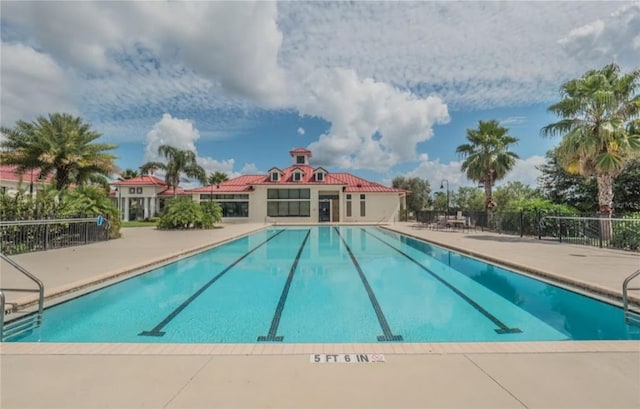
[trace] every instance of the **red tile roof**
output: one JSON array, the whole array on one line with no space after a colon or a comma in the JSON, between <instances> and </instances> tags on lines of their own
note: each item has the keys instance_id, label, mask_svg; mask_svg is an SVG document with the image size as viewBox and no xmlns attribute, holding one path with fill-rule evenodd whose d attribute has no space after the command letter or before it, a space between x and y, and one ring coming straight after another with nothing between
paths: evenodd
<instances>
[{"instance_id":1,"label":"red tile roof","mask_svg":"<svg viewBox=\"0 0 640 409\"><path fill-rule=\"evenodd\" d=\"M407 190L388 187L375 182L371 182L348 173L325 173L323 181L316 181L314 171L320 169L326 172L326 170L319 168L314 168L308 165L302 165L296 164L281 170L283 176L276 182L270 180L270 175L244 175L219 184L214 186L209 185L189 190L187 192L203 193L250 192L252 185L285 186L318 185L326 185L341 186L345 192L358 193L356 192L368 193L411 193ZM299 170L303 172L301 181L293 181L293 174L295 170Z\"/></svg>"},{"instance_id":2,"label":"red tile roof","mask_svg":"<svg viewBox=\"0 0 640 409\"><path fill-rule=\"evenodd\" d=\"M166 186L165 181L152 175L141 175L143 176L138 176L134 178L118 181L111 183L111 185L118 186Z\"/></svg>"},{"instance_id":3,"label":"red tile roof","mask_svg":"<svg viewBox=\"0 0 640 409\"><path fill-rule=\"evenodd\" d=\"M166 189L157 194L157 196L168 196L173 197L174 195L174 188L166 188ZM191 195L191 191L190 190L186 190L178 186L177 191L177 196L187 196Z\"/></svg>"},{"instance_id":4,"label":"red tile roof","mask_svg":"<svg viewBox=\"0 0 640 409\"><path fill-rule=\"evenodd\" d=\"M305 155L309 157L313 156L312 155L311 151L308 150L303 148L298 148L294 149L289 152L291 156L300 155Z\"/></svg>"},{"instance_id":5,"label":"red tile roof","mask_svg":"<svg viewBox=\"0 0 640 409\"><path fill-rule=\"evenodd\" d=\"M3 180L17 181L30 182L31 180L31 170L28 170L22 173L17 172L17 165L0 165L0 179ZM34 183L43 182L39 180L40 174L40 169L33 169L33 179ZM45 182L49 183L53 179L53 175L49 174L45 179Z\"/></svg>"}]
</instances>

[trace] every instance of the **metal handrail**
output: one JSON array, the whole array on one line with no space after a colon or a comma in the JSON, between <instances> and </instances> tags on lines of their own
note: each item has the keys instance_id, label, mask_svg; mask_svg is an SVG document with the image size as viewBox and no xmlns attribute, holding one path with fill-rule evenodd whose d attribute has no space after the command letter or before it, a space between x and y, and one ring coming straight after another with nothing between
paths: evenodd
<instances>
[{"instance_id":1,"label":"metal handrail","mask_svg":"<svg viewBox=\"0 0 640 409\"><path fill-rule=\"evenodd\" d=\"M0 252L0 258L8 263L20 272L26 276L38 285L38 290L22 289L4 289L5 291L10 290L10 291L39 292L38 309L38 317L37 322L39 325L43 311L44 299L44 285L41 280L5 255ZM1 306L0 315L0 341L2 338L2 334L4 325L5 305L5 299L4 292L0 288L0 308Z\"/></svg>"},{"instance_id":2,"label":"metal handrail","mask_svg":"<svg viewBox=\"0 0 640 409\"><path fill-rule=\"evenodd\" d=\"M2 341L4 324L5 312L5 297L3 292L0 288L0 341Z\"/></svg>"},{"instance_id":3,"label":"metal handrail","mask_svg":"<svg viewBox=\"0 0 640 409\"><path fill-rule=\"evenodd\" d=\"M622 290L623 306L625 317L626 317L629 308L628 305L628 290L640 290L640 287L629 288L628 286L631 281L635 278L640 275L640 268L626 278L623 283Z\"/></svg>"}]
</instances>

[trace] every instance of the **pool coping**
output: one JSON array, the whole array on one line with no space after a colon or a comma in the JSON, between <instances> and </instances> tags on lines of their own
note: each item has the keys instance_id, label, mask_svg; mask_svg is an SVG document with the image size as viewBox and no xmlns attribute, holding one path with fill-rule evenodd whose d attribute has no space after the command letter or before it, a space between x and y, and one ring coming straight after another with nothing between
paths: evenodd
<instances>
[{"instance_id":1,"label":"pool coping","mask_svg":"<svg viewBox=\"0 0 640 409\"><path fill-rule=\"evenodd\" d=\"M0 343L0 355L293 355L370 353L395 355L448 354L478 354L489 353L493 354L510 353L573 353L596 352L640 352L640 341L632 340L622 341L561 341L507 342L427 343L337 343L333 344L295 343L288 344L284 343L194 344L105 343L34 343L6 342Z\"/></svg>"}]
</instances>

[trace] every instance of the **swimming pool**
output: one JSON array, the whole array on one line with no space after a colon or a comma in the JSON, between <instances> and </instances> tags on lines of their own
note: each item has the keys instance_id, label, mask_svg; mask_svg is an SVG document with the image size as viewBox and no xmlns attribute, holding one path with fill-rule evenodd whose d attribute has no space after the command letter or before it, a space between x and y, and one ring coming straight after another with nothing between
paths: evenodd
<instances>
[{"instance_id":1,"label":"swimming pool","mask_svg":"<svg viewBox=\"0 0 640 409\"><path fill-rule=\"evenodd\" d=\"M10 341L30 342L229 343L279 342L291 343L528 341L548 340L640 339L639 331L626 325L620 308L429 244L376 227L346 226L271 227L102 289L46 309L41 327Z\"/></svg>"}]
</instances>

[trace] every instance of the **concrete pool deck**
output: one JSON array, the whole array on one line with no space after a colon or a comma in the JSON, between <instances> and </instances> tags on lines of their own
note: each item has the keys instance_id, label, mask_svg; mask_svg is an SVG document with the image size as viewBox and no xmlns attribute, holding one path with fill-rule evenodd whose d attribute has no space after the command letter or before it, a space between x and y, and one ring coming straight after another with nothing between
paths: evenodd
<instances>
[{"instance_id":1,"label":"concrete pool deck","mask_svg":"<svg viewBox=\"0 0 640 409\"><path fill-rule=\"evenodd\" d=\"M489 407L640 408L640 342L636 341L587 342L424 344L244 344L198 345L110 344L50 344L0 343L0 407L114 407L457 407L468 408ZM234 224L220 229L192 232L163 232L148 228L124 229L122 239L79 247L15 256L15 260L44 280L48 295L64 294L75 286L90 288L98 282L108 283L107 275L126 277L157 263L168 262L198 250L263 227L259 224ZM408 234L521 267L527 271L560 276L583 283L585 288L594 288L619 294L622 280L635 269L640 268L640 255L610 250L533 240L484 232L458 232L432 231L406 223L397 223L386 227ZM364 364L311 364L308 357L311 353L385 353L387 362ZM3 267L1 277L2 287L21 283Z\"/></svg>"}]
</instances>

